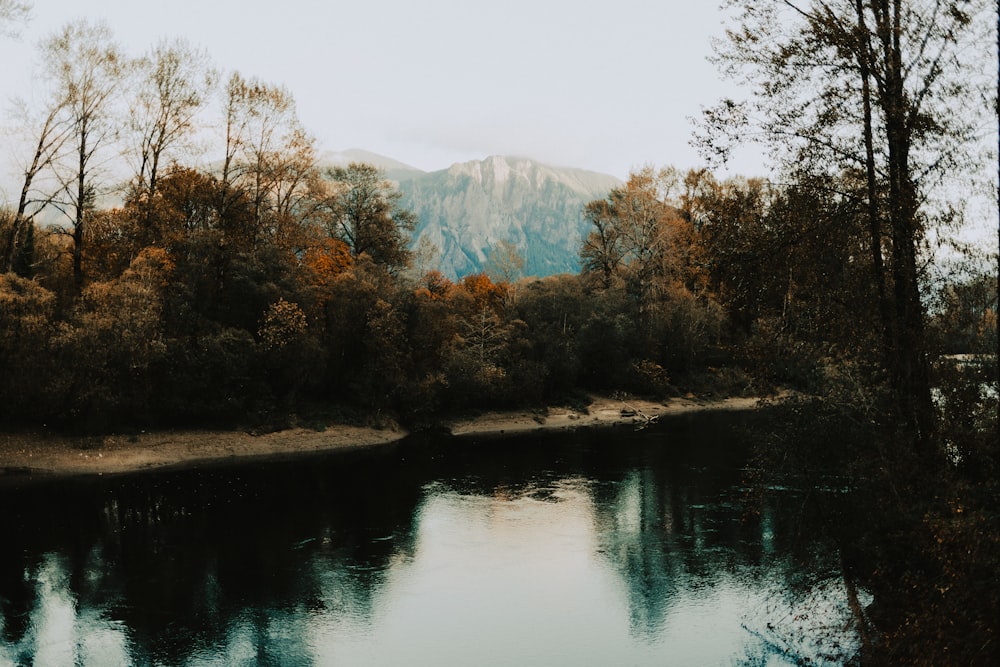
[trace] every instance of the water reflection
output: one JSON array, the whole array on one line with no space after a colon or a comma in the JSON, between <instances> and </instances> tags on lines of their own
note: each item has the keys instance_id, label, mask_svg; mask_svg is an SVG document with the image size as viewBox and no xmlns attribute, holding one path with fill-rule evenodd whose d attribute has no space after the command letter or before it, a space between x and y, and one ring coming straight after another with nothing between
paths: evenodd
<instances>
[{"instance_id":1,"label":"water reflection","mask_svg":"<svg viewBox=\"0 0 1000 667\"><path fill-rule=\"evenodd\" d=\"M0 490L0 664L167 665L266 664L434 665L497 664L793 664L794 653L760 630L788 613L772 596L802 569L801 553L813 555L824 546L801 536L799 515L786 511L788 492L776 492L749 505L742 478L743 452L719 419L672 422L643 433L583 433L505 441L413 441L391 447L291 462L42 484Z\"/></svg>"}]
</instances>

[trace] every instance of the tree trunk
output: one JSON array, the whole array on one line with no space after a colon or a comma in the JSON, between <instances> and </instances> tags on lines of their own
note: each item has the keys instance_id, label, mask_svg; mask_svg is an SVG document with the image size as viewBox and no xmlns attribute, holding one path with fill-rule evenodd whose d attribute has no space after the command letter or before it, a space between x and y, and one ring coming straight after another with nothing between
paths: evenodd
<instances>
[{"instance_id":1,"label":"tree trunk","mask_svg":"<svg viewBox=\"0 0 1000 667\"><path fill-rule=\"evenodd\" d=\"M77 291L81 290L83 286L82 250L84 241L83 237L87 202L87 184L86 180L87 160L87 123L85 118L82 123L79 148L79 163L76 181L77 190L76 197L75 215L72 234L73 246L73 278Z\"/></svg>"},{"instance_id":2,"label":"tree trunk","mask_svg":"<svg viewBox=\"0 0 1000 667\"><path fill-rule=\"evenodd\" d=\"M903 426L912 431L916 446L927 453L935 419L930 393L928 364L925 351L923 309L919 292L916 245L918 230L915 192L910 170L909 155L911 140L909 105L904 87L901 49L900 0L892 0L891 10L888 0L882 0L878 28L886 71L884 88L881 102L885 119L888 156L889 193L888 202L892 263L895 327L896 334L891 368L897 414Z\"/></svg>"},{"instance_id":3,"label":"tree trunk","mask_svg":"<svg viewBox=\"0 0 1000 667\"><path fill-rule=\"evenodd\" d=\"M886 289L886 275L882 252L882 224L880 216L873 133L871 77L871 56L870 35L865 21L863 0L856 0L857 24L858 36L857 55L862 85L862 92L867 193L867 203L869 222L869 244L880 315L882 348L881 355L885 368L891 367L893 344L895 336Z\"/></svg>"}]
</instances>

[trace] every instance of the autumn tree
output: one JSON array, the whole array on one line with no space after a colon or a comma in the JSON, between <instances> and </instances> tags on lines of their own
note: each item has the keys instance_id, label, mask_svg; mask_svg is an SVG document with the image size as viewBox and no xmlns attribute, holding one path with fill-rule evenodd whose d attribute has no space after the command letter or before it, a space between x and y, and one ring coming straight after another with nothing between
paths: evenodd
<instances>
[{"instance_id":1,"label":"autumn tree","mask_svg":"<svg viewBox=\"0 0 1000 667\"><path fill-rule=\"evenodd\" d=\"M194 235L212 230L228 231L231 226L224 223L217 206L222 188L221 182L212 175L191 168L173 167L158 177L156 191L150 197L135 193L132 199L126 202L126 206L136 210L136 215L141 219L140 240L143 245L158 245L172 250L177 243ZM231 213L239 207L230 206Z\"/></svg>"},{"instance_id":2,"label":"autumn tree","mask_svg":"<svg viewBox=\"0 0 1000 667\"><path fill-rule=\"evenodd\" d=\"M56 295L35 282L10 273L0 273L0 367L5 371L0 376L0 415L6 423L45 416L44 412L51 397L49 381L55 369L52 363L49 342L56 325Z\"/></svg>"},{"instance_id":3,"label":"autumn tree","mask_svg":"<svg viewBox=\"0 0 1000 667\"><path fill-rule=\"evenodd\" d=\"M613 189L606 199L588 204L586 211L595 228L585 240L582 256L585 269L598 268L605 286L610 286L612 278L616 276L625 283L627 293L634 299L641 313L646 312L650 306L666 243L667 226L666 221L671 212L662 197L655 172L648 168L631 175L624 186Z\"/></svg>"},{"instance_id":4,"label":"autumn tree","mask_svg":"<svg viewBox=\"0 0 1000 667\"><path fill-rule=\"evenodd\" d=\"M96 281L89 284L75 303L68 322L60 330L53 343L64 368L58 379L64 384L65 410L61 417L78 427L101 430L118 421L146 413L153 407L149 399L155 388L149 374L166 353L162 329L163 293L174 265L166 252L160 249L148 249L137 257L120 277L109 281Z\"/></svg>"},{"instance_id":5,"label":"autumn tree","mask_svg":"<svg viewBox=\"0 0 1000 667\"><path fill-rule=\"evenodd\" d=\"M330 236L347 244L355 260L366 257L393 275L397 274L408 266L411 254L408 248L411 233L416 225L416 216L400 205L401 194L393 184L386 180L381 170L369 164L352 163L346 167L333 167L326 172L332 192L325 201L325 226Z\"/></svg>"},{"instance_id":6,"label":"autumn tree","mask_svg":"<svg viewBox=\"0 0 1000 667\"><path fill-rule=\"evenodd\" d=\"M61 86L50 85L39 104L31 105L22 99L16 102L19 129L22 136L29 137L28 156L21 163L22 180L18 204L9 227L3 231L5 244L0 249L0 271L16 270L21 275L28 275L32 261L25 241L32 230L34 217L57 199L58 193L52 192L45 183L39 183L43 174L54 166L63 157L74 131L72 119L67 112L71 97L71 90Z\"/></svg>"},{"instance_id":7,"label":"autumn tree","mask_svg":"<svg viewBox=\"0 0 1000 667\"><path fill-rule=\"evenodd\" d=\"M673 168L657 170L647 167L632 174L624 185L612 190L606 198L588 203L584 215L593 226L580 251L584 278L600 292L613 292L628 308L635 325L630 346L636 357L629 363L643 375L660 378L646 385L664 387L662 367L689 368L702 352L719 342L722 313L707 290L708 278L702 231L705 217L695 193L712 181L703 173L681 174ZM621 323L603 322L606 331L622 331Z\"/></svg>"},{"instance_id":8,"label":"autumn tree","mask_svg":"<svg viewBox=\"0 0 1000 667\"><path fill-rule=\"evenodd\" d=\"M532 345L524 352L527 359L545 368L541 389L548 393L570 391L593 379L587 376L590 369L624 367L627 362L605 354L583 357L589 350L584 351L580 348L583 341L582 333L604 313L602 299L586 292L583 279L576 275L560 275L527 282L522 291L517 308L518 315L527 325ZM620 357L624 350L620 348L614 353ZM618 341L608 341L610 349ZM599 389L605 388L594 386L588 388Z\"/></svg>"},{"instance_id":9,"label":"autumn tree","mask_svg":"<svg viewBox=\"0 0 1000 667\"><path fill-rule=\"evenodd\" d=\"M613 206L613 200L609 198L589 202L584 209L584 217L591 227L581 249L581 263L583 272L597 281L602 288L609 289L614 285L618 270L624 258L624 252Z\"/></svg>"},{"instance_id":10,"label":"autumn tree","mask_svg":"<svg viewBox=\"0 0 1000 667\"><path fill-rule=\"evenodd\" d=\"M511 241L500 241L492 246L487 254L486 272L498 285L504 291L504 306L511 309L517 304L519 293L519 287L518 282L522 276L525 260L519 251L516 244Z\"/></svg>"},{"instance_id":11,"label":"autumn tree","mask_svg":"<svg viewBox=\"0 0 1000 667\"><path fill-rule=\"evenodd\" d=\"M726 149L728 137L756 138L766 143L785 180L818 191L826 201L853 209L864 222L864 260L870 271L866 289L877 314L867 328L877 342L874 355L862 352L829 368L837 378L826 403L798 413L837 428L865 425L864 445L852 451L852 490L847 499L866 521L840 527L843 579L849 591L858 576L875 598L869 614L855 613L865 640L859 660L876 664L992 664L997 659L997 633L998 601L986 582L996 568L996 541L982 536L996 534L995 483L985 484L964 466L996 470L981 463L995 458L996 426L982 416L992 411L952 409L953 396L946 382L938 385L940 400L933 402L925 320L925 272L932 259L930 230L947 234L946 223L961 216L961 181L973 178L983 129L996 127L982 115L996 110L990 70L995 63L981 45L992 42L992 5L982 0L733 0L734 23L719 53L723 68L750 86L749 102L726 101L706 112L700 140L708 147ZM978 408L986 404L978 382L964 382L961 403ZM852 375L852 362L858 357L874 356L878 371ZM868 429L872 421L885 427L879 434Z\"/></svg>"},{"instance_id":12,"label":"autumn tree","mask_svg":"<svg viewBox=\"0 0 1000 667\"><path fill-rule=\"evenodd\" d=\"M449 306L454 315L454 333L443 356L443 368L452 405L463 407L490 402L502 402L506 399L508 375L504 357L512 332L511 323L504 320L500 315L505 292L484 273L466 276L449 294Z\"/></svg>"},{"instance_id":13,"label":"autumn tree","mask_svg":"<svg viewBox=\"0 0 1000 667\"><path fill-rule=\"evenodd\" d=\"M454 284L438 270L430 270L419 281L416 293L418 297L432 301L440 301L446 299L455 288Z\"/></svg>"},{"instance_id":14,"label":"autumn tree","mask_svg":"<svg viewBox=\"0 0 1000 667\"><path fill-rule=\"evenodd\" d=\"M705 147L726 153L726 137L756 137L768 144L774 158L792 178L804 174L834 177L847 170L863 174L868 225L868 254L879 304L883 357L895 398L895 421L912 429L925 444L933 429L920 284L921 255L928 225L936 215L948 216L949 206L932 207L930 197L938 186L960 173L967 173L969 151L981 126L983 70L972 46L988 9L984 1L917 0L746 1L732 0L726 5L736 13L735 25L718 54L725 71L750 85L751 100L741 104L728 100L706 111L700 141Z\"/></svg>"},{"instance_id":15,"label":"autumn tree","mask_svg":"<svg viewBox=\"0 0 1000 667\"><path fill-rule=\"evenodd\" d=\"M585 216L593 228L585 239L580 252L584 274L594 278L604 290L620 284L635 304L641 317L648 318L655 303L671 282L688 283L691 269L690 250L696 243L693 225L680 214L676 198L679 176L674 170L646 168L631 174L626 184L611 191L606 199L590 202L585 208Z\"/></svg>"},{"instance_id":16,"label":"autumn tree","mask_svg":"<svg viewBox=\"0 0 1000 667\"><path fill-rule=\"evenodd\" d=\"M96 209L89 219L85 229L83 258L87 271L88 280L107 281L118 277L126 270L131 262L145 246L138 241L145 236L136 233L136 219L127 208Z\"/></svg>"},{"instance_id":17,"label":"autumn tree","mask_svg":"<svg viewBox=\"0 0 1000 667\"><path fill-rule=\"evenodd\" d=\"M101 178L101 152L115 141L118 127L114 112L114 105L122 84L125 61L113 39L110 29L104 24L93 24L80 21L69 24L42 44L42 53L46 63L45 76L65 100L62 111L70 128L66 155L53 165L59 189L52 202L69 221L66 231L73 241L73 275L78 288L82 287L84 278L82 262L85 226L94 210L103 185Z\"/></svg>"},{"instance_id":18,"label":"autumn tree","mask_svg":"<svg viewBox=\"0 0 1000 667\"><path fill-rule=\"evenodd\" d=\"M264 236L275 237L283 232L282 223L293 217L300 221L318 208L316 202L322 195L312 192L319 187L314 142L298 120L294 99L285 88L247 79L235 72L229 79L225 89L224 107L225 147L220 179L223 185L219 209L224 216L231 202L243 196L251 203L254 229L247 232L251 240Z\"/></svg>"},{"instance_id":19,"label":"autumn tree","mask_svg":"<svg viewBox=\"0 0 1000 667\"><path fill-rule=\"evenodd\" d=\"M288 407L293 406L299 390L307 384L311 376L321 376L322 361L318 342L315 336L311 334L306 313L296 304L279 297L277 301L270 304L264 313L257 334L263 353L263 364L267 369L268 384L272 393Z\"/></svg>"},{"instance_id":20,"label":"autumn tree","mask_svg":"<svg viewBox=\"0 0 1000 667\"><path fill-rule=\"evenodd\" d=\"M129 126L135 138L135 173L133 186L138 196L148 201L154 198L167 158L178 158L178 152L196 130L195 117L207 103L209 94L215 83L216 75L209 62L206 54L181 40L171 42L161 41L134 64L136 81L135 92L130 105Z\"/></svg>"}]
</instances>

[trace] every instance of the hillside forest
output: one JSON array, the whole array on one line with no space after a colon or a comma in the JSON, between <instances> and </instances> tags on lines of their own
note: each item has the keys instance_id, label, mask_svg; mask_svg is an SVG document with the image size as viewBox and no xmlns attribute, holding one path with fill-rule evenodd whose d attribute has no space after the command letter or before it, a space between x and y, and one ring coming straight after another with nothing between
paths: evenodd
<instances>
[{"instance_id":1,"label":"hillside forest","mask_svg":"<svg viewBox=\"0 0 1000 667\"><path fill-rule=\"evenodd\" d=\"M997 474L997 256L949 237L963 214L939 176L978 164L966 151L982 121L957 104L975 83L955 66L980 27L985 2L861 2L802 3L800 20L774 20L783 3L733 2L739 21L719 57L755 91L748 107L727 100L707 110L698 131L707 151L724 158L728 138L766 140L781 171L777 178L717 178L710 169L643 168L580 212L589 230L579 241L581 272L540 277L522 275L525 259L509 241L489 249L489 270L452 280L434 268L434 248L411 242L417 221L383 173L367 164L323 167L288 89L234 73L220 77L203 52L179 40L160 43L138 58L125 55L103 24L71 23L41 46L43 94L24 104L19 126L24 168L18 203L0 212L0 419L5 428L45 426L78 432L205 426L268 429L347 418L424 429L459 411L585 402L586 392L624 392L658 397L792 394L784 403L790 432L837 431L842 449L788 448L785 435L767 441L786 448L767 465L808 473L835 458L857 488L857 508L884 507L882 523L846 541L844 571L894 603L893 614L872 618L871 654L908 664L918 651L933 664L972 664L1000 653L994 566L1000 560L995 499Z\"/></svg>"}]
</instances>

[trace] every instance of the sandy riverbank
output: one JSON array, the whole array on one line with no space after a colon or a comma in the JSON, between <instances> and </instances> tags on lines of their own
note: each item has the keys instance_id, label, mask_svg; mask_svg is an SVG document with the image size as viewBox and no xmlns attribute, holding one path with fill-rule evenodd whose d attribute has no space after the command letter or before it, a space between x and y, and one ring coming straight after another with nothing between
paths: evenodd
<instances>
[{"instance_id":1,"label":"sandy riverbank","mask_svg":"<svg viewBox=\"0 0 1000 667\"><path fill-rule=\"evenodd\" d=\"M83 438L39 433L0 434L0 477L11 475L53 475L110 474L242 458L284 455L380 445L400 440L408 434L404 431L332 424L325 431L297 428L259 435L230 431L207 431L151 432L130 436L116 435ZM552 407L543 410L487 413L445 423L454 436L498 435L641 423L668 415L710 409L752 409L758 403L756 398L733 398L717 401L703 401L692 399L673 399L663 402L595 397L587 409L580 411L565 407Z\"/></svg>"}]
</instances>

